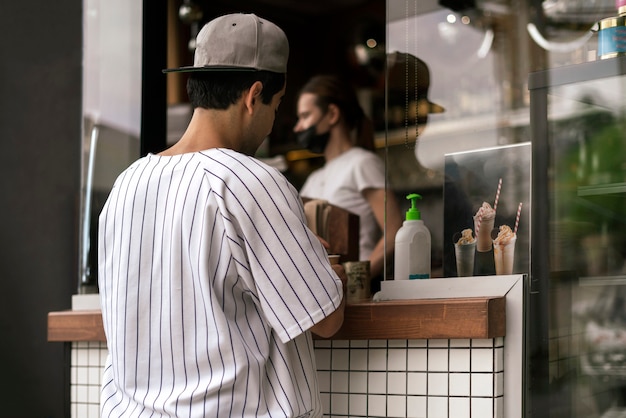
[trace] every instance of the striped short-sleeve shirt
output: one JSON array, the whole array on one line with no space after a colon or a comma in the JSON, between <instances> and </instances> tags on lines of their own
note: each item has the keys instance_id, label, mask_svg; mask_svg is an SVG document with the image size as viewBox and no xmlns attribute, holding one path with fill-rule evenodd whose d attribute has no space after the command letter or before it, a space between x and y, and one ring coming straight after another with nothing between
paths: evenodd
<instances>
[{"instance_id":1,"label":"striped short-sleeve shirt","mask_svg":"<svg viewBox=\"0 0 626 418\"><path fill-rule=\"evenodd\" d=\"M99 219L99 286L103 318L109 353L105 366L101 394L101 417L318 417L321 413L312 342L309 328L330 314L339 306L342 296L341 282L330 266L323 246L307 227L298 193L281 173L253 158L224 148L168 157L149 155L136 162L118 176Z\"/></svg>"}]
</instances>

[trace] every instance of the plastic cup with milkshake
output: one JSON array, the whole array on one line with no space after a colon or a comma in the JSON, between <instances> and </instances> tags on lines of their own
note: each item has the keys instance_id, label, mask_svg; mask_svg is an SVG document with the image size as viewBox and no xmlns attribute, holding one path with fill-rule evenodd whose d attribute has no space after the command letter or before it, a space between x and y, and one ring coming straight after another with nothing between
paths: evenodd
<instances>
[{"instance_id":1,"label":"plastic cup with milkshake","mask_svg":"<svg viewBox=\"0 0 626 418\"><path fill-rule=\"evenodd\" d=\"M503 225L492 231L494 255L495 269L497 275L508 275L513 273L515 247L517 236L510 227L506 225Z\"/></svg>"},{"instance_id":2,"label":"plastic cup with milkshake","mask_svg":"<svg viewBox=\"0 0 626 418\"><path fill-rule=\"evenodd\" d=\"M491 232L494 227L496 212L489 203L483 202L482 206L478 210L474 216L474 229L476 232L476 250L480 252L487 252L491 250L492 246L492 241Z\"/></svg>"},{"instance_id":3,"label":"plastic cup with milkshake","mask_svg":"<svg viewBox=\"0 0 626 418\"><path fill-rule=\"evenodd\" d=\"M477 240L473 235L473 230L468 228L463 230L460 234L456 233L453 237L455 252L457 271L457 277L466 277L473 276L474 268L474 260Z\"/></svg>"}]
</instances>

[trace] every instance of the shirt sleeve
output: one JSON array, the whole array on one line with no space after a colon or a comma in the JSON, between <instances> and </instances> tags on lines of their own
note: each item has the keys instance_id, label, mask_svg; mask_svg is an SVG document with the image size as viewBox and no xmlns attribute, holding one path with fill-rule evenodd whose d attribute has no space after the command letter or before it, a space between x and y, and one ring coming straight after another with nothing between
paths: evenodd
<instances>
[{"instance_id":1,"label":"shirt sleeve","mask_svg":"<svg viewBox=\"0 0 626 418\"><path fill-rule=\"evenodd\" d=\"M359 192L361 192L366 189L376 189L385 188L385 171L384 164L381 158L374 153L365 151L361 154L360 159L354 166L353 176L355 184Z\"/></svg>"},{"instance_id":2,"label":"shirt sleeve","mask_svg":"<svg viewBox=\"0 0 626 418\"><path fill-rule=\"evenodd\" d=\"M250 286L254 286L258 297L258 304L267 320L284 343L301 334L336 310L342 299L342 283L330 265L325 249L319 239L307 228L301 201L296 190L281 173L252 158L251 162L236 173L242 182L242 188L233 199L239 201L226 207L242 207L236 218L243 238L249 271ZM259 165L251 168L251 164Z\"/></svg>"}]
</instances>

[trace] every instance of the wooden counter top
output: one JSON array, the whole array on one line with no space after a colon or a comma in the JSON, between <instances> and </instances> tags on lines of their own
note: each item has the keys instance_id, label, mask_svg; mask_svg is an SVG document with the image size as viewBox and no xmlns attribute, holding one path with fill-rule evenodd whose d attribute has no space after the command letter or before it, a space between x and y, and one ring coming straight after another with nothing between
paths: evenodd
<instances>
[{"instance_id":1,"label":"wooden counter top","mask_svg":"<svg viewBox=\"0 0 626 418\"><path fill-rule=\"evenodd\" d=\"M505 297L470 297L466 298L403 300L376 302L365 302L347 305L344 323L340 331L331 339L342 340L386 339L487 339L504 336L506 330ZM82 310L53 312L48 313L48 342L95 341L106 342L100 310Z\"/></svg>"},{"instance_id":2,"label":"wooden counter top","mask_svg":"<svg viewBox=\"0 0 626 418\"><path fill-rule=\"evenodd\" d=\"M50 312L48 315L48 341L62 341L66 342L79 341L97 341L106 342L103 326L102 316L100 310L66 310L68 311Z\"/></svg>"},{"instance_id":3,"label":"wooden counter top","mask_svg":"<svg viewBox=\"0 0 626 418\"><path fill-rule=\"evenodd\" d=\"M377 302L366 302L347 306L343 327L331 339L458 339L462 338L481 339L505 336L506 321L505 308L505 297L479 297L473 298L402 300Z\"/></svg>"}]
</instances>

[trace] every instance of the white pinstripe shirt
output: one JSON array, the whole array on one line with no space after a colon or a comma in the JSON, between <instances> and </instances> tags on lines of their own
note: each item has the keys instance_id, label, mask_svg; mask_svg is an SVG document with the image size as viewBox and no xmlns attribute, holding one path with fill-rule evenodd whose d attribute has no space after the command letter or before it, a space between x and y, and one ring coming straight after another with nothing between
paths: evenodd
<instances>
[{"instance_id":1,"label":"white pinstripe shirt","mask_svg":"<svg viewBox=\"0 0 626 418\"><path fill-rule=\"evenodd\" d=\"M177 416L181 417L318 417L321 411L311 335L307 330L335 310L342 298L341 282L330 267L324 248L306 226L301 201L296 191L282 174L254 158L226 149L211 150L168 157L150 155L137 161L118 177L99 219L99 285L104 325L109 352L104 372L101 396L101 417Z\"/></svg>"}]
</instances>

